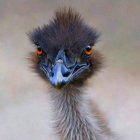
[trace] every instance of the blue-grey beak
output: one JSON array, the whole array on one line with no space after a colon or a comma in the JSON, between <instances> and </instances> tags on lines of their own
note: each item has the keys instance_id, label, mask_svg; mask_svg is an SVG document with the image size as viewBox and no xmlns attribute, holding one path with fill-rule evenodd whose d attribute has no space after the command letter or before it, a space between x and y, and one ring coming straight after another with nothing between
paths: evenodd
<instances>
[{"instance_id":1,"label":"blue-grey beak","mask_svg":"<svg viewBox=\"0 0 140 140\"><path fill-rule=\"evenodd\" d=\"M71 70L66 67L61 59L59 59L59 61L58 59L53 67L52 72L52 76L49 77L50 83L55 87L58 89L60 89L70 80L71 74Z\"/></svg>"}]
</instances>

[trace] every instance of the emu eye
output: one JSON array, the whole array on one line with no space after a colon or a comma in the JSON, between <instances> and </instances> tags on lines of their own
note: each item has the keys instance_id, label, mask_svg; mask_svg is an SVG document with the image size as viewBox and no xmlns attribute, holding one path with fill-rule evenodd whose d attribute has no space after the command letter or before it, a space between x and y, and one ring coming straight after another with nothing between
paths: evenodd
<instances>
[{"instance_id":1,"label":"emu eye","mask_svg":"<svg viewBox=\"0 0 140 140\"><path fill-rule=\"evenodd\" d=\"M43 51L40 46L37 46L36 50L37 48L37 54L40 55L44 52Z\"/></svg>"},{"instance_id":2,"label":"emu eye","mask_svg":"<svg viewBox=\"0 0 140 140\"><path fill-rule=\"evenodd\" d=\"M93 46L89 45L85 48L84 52L85 50L86 55L91 55L91 54L93 50Z\"/></svg>"}]
</instances>

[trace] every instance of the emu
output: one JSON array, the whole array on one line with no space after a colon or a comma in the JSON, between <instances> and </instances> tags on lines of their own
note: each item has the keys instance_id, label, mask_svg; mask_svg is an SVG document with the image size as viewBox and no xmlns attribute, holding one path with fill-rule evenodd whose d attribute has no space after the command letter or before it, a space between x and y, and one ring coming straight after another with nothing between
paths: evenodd
<instances>
[{"instance_id":1,"label":"emu","mask_svg":"<svg viewBox=\"0 0 140 140\"><path fill-rule=\"evenodd\" d=\"M115 138L111 131L107 127L101 120L96 110L92 111L93 110L91 105L84 97L84 92L80 88L84 85L86 80L94 75L95 72L99 70L102 65L102 55L93 48L98 39L99 35L94 29L85 24L83 20L79 14L70 8L62 8L57 11L54 18L48 25L44 25L42 28L38 27L29 33L29 38L36 48L35 52L31 54L32 64L33 62L33 67L40 76L45 80L47 84L51 85L51 99L54 101L53 106L54 121L55 119L54 130L58 136L62 140L114 140Z\"/></svg>"}]
</instances>

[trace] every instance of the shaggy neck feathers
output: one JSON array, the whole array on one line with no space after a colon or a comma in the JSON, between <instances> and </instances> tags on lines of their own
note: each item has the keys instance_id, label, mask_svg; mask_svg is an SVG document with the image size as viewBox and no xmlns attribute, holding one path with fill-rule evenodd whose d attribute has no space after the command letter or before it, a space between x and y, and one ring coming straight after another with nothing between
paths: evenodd
<instances>
[{"instance_id":1,"label":"shaggy neck feathers","mask_svg":"<svg viewBox=\"0 0 140 140\"><path fill-rule=\"evenodd\" d=\"M54 113L55 127L57 134L60 136L61 140L108 140L110 139L103 136L105 135L101 134L101 129L96 119L91 114L91 112L85 101L83 97L83 94L77 88L69 87L71 86L64 88L61 92L52 91L56 93L51 93L51 97L54 102L53 101Z\"/></svg>"}]
</instances>

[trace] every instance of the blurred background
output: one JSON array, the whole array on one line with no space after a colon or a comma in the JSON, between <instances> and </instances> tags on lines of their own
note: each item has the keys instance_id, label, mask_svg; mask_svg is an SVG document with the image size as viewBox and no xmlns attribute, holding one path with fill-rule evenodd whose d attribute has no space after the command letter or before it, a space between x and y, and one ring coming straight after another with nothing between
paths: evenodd
<instances>
[{"instance_id":1,"label":"blurred background","mask_svg":"<svg viewBox=\"0 0 140 140\"><path fill-rule=\"evenodd\" d=\"M140 140L140 1L138 0L75 0L0 0L0 140L44 140L49 139L54 140L56 139L50 127L50 114L49 103L47 95L48 90L45 83L34 73L29 68L30 65L27 59L29 53L35 49L28 39L27 33L37 26L42 26L48 23L53 16L56 9L63 6L72 6L76 11L80 12L86 23L95 28L101 33L100 41L96 44L95 48L103 54L105 58L105 66L99 73L88 81L87 91L94 102L98 105L100 109L105 115L111 129L124 140Z\"/></svg>"}]
</instances>

